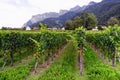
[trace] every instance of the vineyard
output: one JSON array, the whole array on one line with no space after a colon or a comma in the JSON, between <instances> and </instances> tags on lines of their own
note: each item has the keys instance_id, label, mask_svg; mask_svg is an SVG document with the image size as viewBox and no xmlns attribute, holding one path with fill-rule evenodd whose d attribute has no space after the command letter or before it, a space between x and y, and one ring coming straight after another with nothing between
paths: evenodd
<instances>
[{"instance_id":1,"label":"vineyard","mask_svg":"<svg viewBox=\"0 0 120 80\"><path fill-rule=\"evenodd\" d=\"M105 30L101 31L86 31L85 29L81 28L77 28L76 30L72 31L56 31L48 30L32 31L28 31L10 30L0 31L0 80L120 80L120 45L120 29L117 25L113 27L109 27Z\"/></svg>"}]
</instances>

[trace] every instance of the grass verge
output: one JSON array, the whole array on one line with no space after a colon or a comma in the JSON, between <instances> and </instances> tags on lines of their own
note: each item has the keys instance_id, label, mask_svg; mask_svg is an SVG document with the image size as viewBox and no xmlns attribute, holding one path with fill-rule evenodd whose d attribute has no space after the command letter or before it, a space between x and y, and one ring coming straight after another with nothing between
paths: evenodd
<instances>
[{"instance_id":1,"label":"grass verge","mask_svg":"<svg viewBox=\"0 0 120 80\"><path fill-rule=\"evenodd\" d=\"M74 75L75 71L74 70L76 69L74 69L76 65L76 60L75 47L74 47L72 42L68 43L68 44L65 48L65 49L60 56L54 63L55 64L53 64L49 67L47 71L42 74L39 74L41 75L37 78L34 78L34 80L75 80L75 76Z\"/></svg>"},{"instance_id":2,"label":"grass verge","mask_svg":"<svg viewBox=\"0 0 120 80\"><path fill-rule=\"evenodd\" d=\"M86 46L86 49L84 57L85 70L87 71L88 80L120 80L120 71L115 70L115 69L110 66L105 64L105 63L98 59L97 55L90 47Z\"/></svg>"}]
</instances>

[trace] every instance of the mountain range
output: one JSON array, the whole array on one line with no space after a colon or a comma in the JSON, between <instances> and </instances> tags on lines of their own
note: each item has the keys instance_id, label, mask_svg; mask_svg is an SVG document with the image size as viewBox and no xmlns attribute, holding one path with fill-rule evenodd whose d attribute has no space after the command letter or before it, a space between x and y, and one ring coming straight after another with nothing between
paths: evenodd
<instances>
[{"instance_id":1,"label":"mountain range","mask_svg":"<svg viewBox=\"0 0 120 80\"><path fill-rule=\"evenodd\" d=\"M59 13L53 12L52 12L41 14L36 15L32 16L32 18L27 22L23 25L24 27L28 26L33 27L37 27L39 24L41 22L48 25L50 27L62 27L65 23L66 21L72 18L79 12L85 9L85 5L84 7L81 7L77 5L78 6L74 6L76 7L69 9L71 10L60 10Z\"/></svg>"},{"instance_id":2,"label":"mountain range","mask_svg":"<svg viewBox=\"0 0 120 80\"><path fill-rule=\"evenodd\" d=\"M79 16L81 12L89 11L90 12L95 14L98 20L99 24L106 24L106 22L107 22L109 18L114 16L118 18L120 21L120 0L104 0L98 3L94 2L93 1L88 4L88 5L80 7L79 5L78 7L78 5L73 8L72 8L69 10L60 10L59 13L53 12L52 12L41 14L36 15L32 16L33 17L22 26L24 27L28 26L33 27L38 27L40 22L46 24L50 27L63 27L66 21L69 20L73 19L74 17Z\"/></svg>"},{"instance_id":3,"label":"mountain range","mask_svg":"<svg viewBox=\"0 0 120 80\"><path fill-rule=\"evenodd\" d=\"M108 20L112 17L117 17L119 21L120 19L120 0L103 0L102 2L92 5L86 8L85 11L88 11L95 14L98 20L99 24L103 24L102 25L106 24Z\"/></svg>"}]
</instances>

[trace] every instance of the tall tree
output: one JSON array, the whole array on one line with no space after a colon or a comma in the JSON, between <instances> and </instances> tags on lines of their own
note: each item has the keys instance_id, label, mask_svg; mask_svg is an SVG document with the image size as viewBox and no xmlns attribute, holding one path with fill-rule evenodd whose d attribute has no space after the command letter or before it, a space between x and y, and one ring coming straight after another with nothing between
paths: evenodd
<instances>
[{"instance_id":1,"label":"tall tree","mask_svg":"<svg viewBox=\"0 0 120 80\"><path fill-rule=\"evenodd\" d=\"M107 24L111 26L114 26L115 24L119 24L119 22L117 18L116 17L112 17L108 20Z\"/></svg>"},{"instance_id":2,"label":"tall tree","mask_svg":"<svg viewBox=\"0 0 120 80\"><path fill-rule=\"evenodd\" d=\"M94 28L97 24L98 22L96 17L93 13L89 13L87 12L85 13L81 13L80 16L76 16L73 20L74 21L68 21L66 22L66 26L67 28L65 29L73 29L77 28L81 26L84 26L84 28L89 29L90 29Z\"/></svg>"},{"instance_id":3,"label":"tall tree","mask_svg":"<svg viewBox=\"0 0 120 80\"><path fill-rule=\"evenodd\" d=\"M75 17L73 21L75 28L77 28L81 26L83 26L84 22L84 17L82 15L80 16Z\"/></svg>"},{"instance_id":4,"label":"tall tree","mask_svg":"<svg viewBox=\"0 0 120 80\"><path fill-rule=\"evenodd\" d=\"M65 25L65 29L68 30L74 30L75 28L74 29L74 24L72 20L68 20Z\"/></svg>"},{"instance_id":5,"label":"tall tree","mask_svg":"<svg viewBox=\"0 0 120 80\"><path fill-rule=\"evenodd\" d=\"M90 29L95 28L98 22L96 16L92 13L87 13L86 16L87 14L85 21L86 19L86 23L84 24L86 29Z\"/></svg>"}]
</instances>

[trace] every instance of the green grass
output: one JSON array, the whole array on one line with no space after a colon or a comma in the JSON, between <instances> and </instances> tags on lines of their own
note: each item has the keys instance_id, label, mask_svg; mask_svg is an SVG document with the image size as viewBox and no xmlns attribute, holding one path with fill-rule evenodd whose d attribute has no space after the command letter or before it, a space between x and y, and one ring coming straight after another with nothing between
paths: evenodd
<instances>
[{"instance_id":1,"label":"green grass","mask_svg":"<svg viewBox=\"0 0 120 80\"><path fill-rule=\"evenodd\" d=\"M29 49L29 50L25 48L22 48L21 55L21 59L20 56L17 51L14 55L14 63L18 62L23 59L25 59L27 56L34 55L32 54L36 52L32 49ZM2 67L4 63L3 60L3 55L1 59L0 57L0 69ZM7 62L6 66L9 66L11 62L10 59L9 55L8 54ZM1 53L3 53L2 50Z\"/></svg>"},{"instance_id":2,"label":"green grass","mask_svg":"<svg viewBox=\"0 0 120 80\"><path fill-rule=\"evenodd\" d=\"M78 69L74 75L75 75L75 80L88 80L88 78L86 74L86 72L87 71L83 70L83 74L84 75L80 76L80 70Z\"/></svg>"},{"instance_id":3,"label":"green grass","mask_svg":"<svg viewBox=\"0 0 120 80\"><path fill-rule=\"evenodd\" d=\"M25 76L28 76L30 72L31 68L33 68L35 60L34 62L33 58L32 60L25 64L23 64L16 66L15 67L10 69L8 67L6 70L0 71L0 80L23 80L23 79L27 77Z\"/></svg>"},{"instance_id":4,"label":"green grass","mask_svg":"<svg viewBox=\"0 0 120 80\"><path fill-rule=\"evenodd\" d=\"M76 49L71 41L66 45L65 49L62 52L58 58L58 59L55 60L54 64L53 64L43 73L39 74L36 76L30 77L32 78L28 80L120 80L120 66L118 63L116 68L112 68L110 65L106 65L102 60L99 60L97 54L88 46L86 46L86 50L84 54L84 65L83 76L80 76L79 69L77 65L77 53ZM16 66L15 67L10 69L8 68L2 71L0 71L0 80L24 80L28 78L30 71L33 67L35 62L33 58L32 60L25 64L23 64Z\"/></svg>"},{"instance_id":5,"label":"green grass","mask_svg":"<svg viewBox=\"0 0 120 80\"><path fill-rule=\"evenodd\" d=\"M118 71L110 66L105 64L105 63L98 59L97 54L96 53L91 50L93 49L90 49L87 45L86 48L84 59L85 63L84 61L85 65L85 69L87 72L88 80L120 80L120 71Z\"/></svg>"},{"instance_id":6,"label":"green grass","mask_svg":"<svg viewBox=\"0 0 120 80\"><path fill-rule=\"evenodd\" d=\"M74 77L76 62L76 58L75 49L73 45L74 44L70 42L70 44L69 42L65 49L60 56L54 63L54 64L51 65L47 71L42 74L39 74L41 75L37 78L34 78L34 80L75 80L75 75Z\"/></svg>"}]
</instances>

